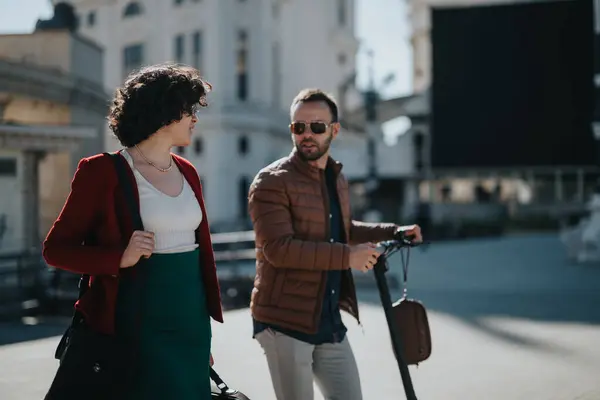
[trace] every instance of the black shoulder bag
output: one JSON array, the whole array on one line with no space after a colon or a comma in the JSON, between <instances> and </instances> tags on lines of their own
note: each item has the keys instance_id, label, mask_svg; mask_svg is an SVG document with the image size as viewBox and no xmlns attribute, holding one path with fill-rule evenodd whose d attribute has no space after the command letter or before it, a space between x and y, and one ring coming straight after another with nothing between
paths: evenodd
<instances>
[{"instance_id":1,"label":"black shoulder bag","mask_svg":"<svg viewBox=\"0 0 600 400\"><path fill-rule=\"evenodd\" d=\"M96 332L86 325L83 315L77 309L74 314L70 325L61 339L55 353L55 358L61 361L45 400L110 399L118 399L123 397L135 369L135 347L124 342L117 334L109 335ZM143 226L126 171L125 160L117 153L105 153L113 158L119 181L119 185L124 192L130 213L133 218L134 230L142 230ZM82 275L79 282L79 299L83 296L89 287L90 275Z\"/></svg>"}]
</instances>

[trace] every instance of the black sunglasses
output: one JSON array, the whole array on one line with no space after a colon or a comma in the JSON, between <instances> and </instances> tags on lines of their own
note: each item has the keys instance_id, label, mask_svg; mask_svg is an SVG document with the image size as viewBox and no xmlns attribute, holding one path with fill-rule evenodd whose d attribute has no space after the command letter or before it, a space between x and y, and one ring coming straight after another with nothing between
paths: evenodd
<instances>
[{"instance_id":1,"label":"black sunglasses","mask_svg":"<svg viewBox=\"0 0 600 400\"><path fill-rule=\"evenodd\" d=\"M297 135L301 135L306 132L308 126L310 127L310 131L315 134L321 134L326 133L327 128L332 125L324 122L312 122L308 123L297 121L299 122L292 122L290 125L290 131Z\"/></svg>"}]
</instances>

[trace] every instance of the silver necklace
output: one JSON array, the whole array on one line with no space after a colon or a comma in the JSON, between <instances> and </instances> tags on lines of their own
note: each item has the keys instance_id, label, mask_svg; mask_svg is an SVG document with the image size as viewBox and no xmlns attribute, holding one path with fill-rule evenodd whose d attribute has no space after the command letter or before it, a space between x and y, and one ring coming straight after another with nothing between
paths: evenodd
<instances>
[{"instance_id":1,"label":"silver necklace","mask_svg":"<svg viewBox=\"0 0 600 400\"><path fill-rule=\"evenodd\" d=\"M135 147L137 151L144 160L149 164L161 172L167 172L171 169L173 164L172 161L172 157L170 157L170 159L169 166L166 168L162 168L158 166L148 159L139 148L136 144L134 147Z\"/></svg>"}]
</instances>

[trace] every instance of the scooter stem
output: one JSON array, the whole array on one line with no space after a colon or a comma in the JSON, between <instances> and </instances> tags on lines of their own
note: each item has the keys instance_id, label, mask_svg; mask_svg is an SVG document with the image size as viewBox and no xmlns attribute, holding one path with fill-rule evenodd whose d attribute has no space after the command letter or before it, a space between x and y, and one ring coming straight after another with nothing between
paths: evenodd
<instances>
[{"instance_id":1,"label":"scooter stem","mask_svg":"<svg viewBox=\"0 0 600 400\"><path fill-rule=\"evenodd\" d=\"M417 400L408 367L404 359L401 345L403 340L399 331L394 321L392 314L392 303L389 288L385 274L387 271L387 262L384 254L382 254L373 268L382 304L389 329L393 350L395 354L403 385L407 400Z\"/></svg>"}]
</instances>

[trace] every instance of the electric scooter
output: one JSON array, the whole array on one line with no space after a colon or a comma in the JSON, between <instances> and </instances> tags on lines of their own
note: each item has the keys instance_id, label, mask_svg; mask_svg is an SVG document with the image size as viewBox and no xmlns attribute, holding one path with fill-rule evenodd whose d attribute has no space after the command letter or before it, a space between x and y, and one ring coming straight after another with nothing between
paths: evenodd
<instances>
[{"instance_id":1,"label":"electric scooter","mask_svg":"<svg viewBox=\"0 0 600 400\"><path fill-rule=\"evenodd\" d=\"M377 243L380 251L380 255L373 269L382 305L385 315L389 331L393 349L397 362L407 400L417 400L409 370L403 354L402 347L403 340L399 329L393 319L393 308L392 301L386 275L389 269L387 261L391 255L406 248L408 252L410 247L414 247L420 244L412 242L410 237L401 236L396 240ZM406 285L407 260L403 259L404 277L404 282Z\"/></svg>"}]
</instances>

